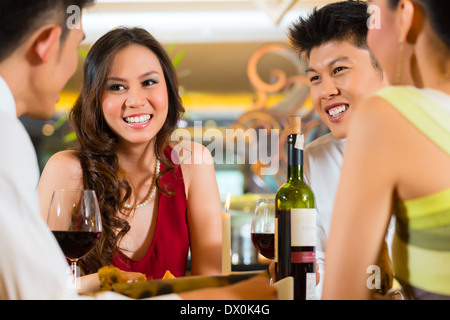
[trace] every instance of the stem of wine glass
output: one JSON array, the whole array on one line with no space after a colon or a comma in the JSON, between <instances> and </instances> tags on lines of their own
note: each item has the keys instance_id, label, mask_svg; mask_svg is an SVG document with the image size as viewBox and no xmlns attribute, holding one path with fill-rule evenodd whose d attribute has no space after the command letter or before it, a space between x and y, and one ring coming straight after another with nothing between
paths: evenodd
<instances>
[{"instance_id":1,"label":"stem of wine glass","mask_svg":"<svg viewBox=\"0 0 450 320\"><path fill-rule=\"evenodd\" d=\"M79 285L77 277L77 269L78 271L77 263L78 259L70 259L71 265L71 279L72 283L70 284L74 287L73 288L79 289Z\"/></svg>"}]
</instances>

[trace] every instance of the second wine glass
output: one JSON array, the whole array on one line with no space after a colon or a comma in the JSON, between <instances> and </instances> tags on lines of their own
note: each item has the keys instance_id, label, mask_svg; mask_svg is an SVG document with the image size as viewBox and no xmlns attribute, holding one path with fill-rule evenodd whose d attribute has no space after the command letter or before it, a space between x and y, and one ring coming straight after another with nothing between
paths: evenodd
<instances>
[{"instance_id":1,"label":"second wine glass","mask_svg":"<svg viewBox=\"0 0 450 320\"><path fill-rule=\"evenodd\" d=\"M274 244L275 222L275 199L259 199L256 204L253 216L251 230L251 238L254 245L257 251L262 255L268 259L274 260Z\"/></svg>"}]
</instances>

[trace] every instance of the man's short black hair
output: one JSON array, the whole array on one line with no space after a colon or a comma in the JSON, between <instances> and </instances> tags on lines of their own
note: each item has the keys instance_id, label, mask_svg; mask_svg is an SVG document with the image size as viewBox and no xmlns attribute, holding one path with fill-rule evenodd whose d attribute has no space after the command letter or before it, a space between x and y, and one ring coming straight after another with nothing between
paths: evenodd
<instances>
[{"instance_id":1,"label":"man's short black hair","mask_svg":"<svg viewBox=\"0 0 450 320\"><path fill-rule=\"evenodd\" d=\"M69 30L67 27L66 21L71 13L67 13L67 8L72 5L78 6L80 10L90 3L96 0L0 0L0 62L7 57L18 47L35 31L45 24L51 22L57 22L62 28L62 32L61 36L62 42L66 37Z\"/></svg>"},{"instance_id":2,"label":"man's short black hair","mask_svg":"<svg viewBox=\"0 0 450 320\"><path fill-rule=\"evenodd\" d=\"M332 3L319 8L316 7L307 17L302 17L290 27L288 36L292 46L300 55L304 54L308 60L312 49L328 42L335 41L348 41L357 47L369 50L367 43L367 33L368 29L367 22L370 16L366 2L358 1L342 1L340 2ZM370 52L372 63L376 69L381 70L374 56Z\"/></svg>"}]
</instances>

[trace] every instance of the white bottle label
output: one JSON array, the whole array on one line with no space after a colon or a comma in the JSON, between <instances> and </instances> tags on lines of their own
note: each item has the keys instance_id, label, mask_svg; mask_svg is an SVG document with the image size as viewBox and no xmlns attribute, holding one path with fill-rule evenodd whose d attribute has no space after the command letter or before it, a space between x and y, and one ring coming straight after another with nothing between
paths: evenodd
<instances>
[{"instance_id":1,"label":"white bottle label","mask_svg":"<svg viewBox=\"0 0 450 320\"><path fill-rule=\"evenodd\" d=\"M304 148L304 135L302 134L297 134L296 138L296 142L295 143L294 148L303 150Z\"/></svg>"},{"instance_id":2,"label":"white bottle label","mask_svg":"<svg viewBox=\"0 0 450 320\"><path fill-rule=\"evenodd\" d=\"M309 208L305 209L304 208L300 209L291 209L291 246L297 246L295 247L306 246L316 246L316 216L317 212L315 208Z\"/></svg>"}]
</instances>

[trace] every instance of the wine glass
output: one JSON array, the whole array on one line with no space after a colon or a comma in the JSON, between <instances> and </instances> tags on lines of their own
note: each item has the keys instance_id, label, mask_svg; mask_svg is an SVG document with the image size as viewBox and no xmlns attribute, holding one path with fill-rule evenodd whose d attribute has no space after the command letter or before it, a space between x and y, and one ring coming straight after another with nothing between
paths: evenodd
<instances>
[{"instance_id":1,"label":"wine glass","mask_svg":"<svg viewBox=\"0 0 450 320\"><path fill-rule=\"evenodd\" d=\"M62 250L67 259L70 261L71 266L72 284L77 287L77 261L90 252L96 245L100 238L102 229L101 219L99 207L94 190L55 190L51 200L47 222Z\"/></svg>"},{"instance_id":2,"label":"wine glass","mask_svg":"<svg viewBox=\"0 0 450 320\"><path fill-rule=\"evenodd\" d=\"M275 199L258 199L255 208L252 221L251 230L251 238L254 246L259 253L268 259L274 260L274 244L275 222Z\"/></svg>"}]
</instances>

